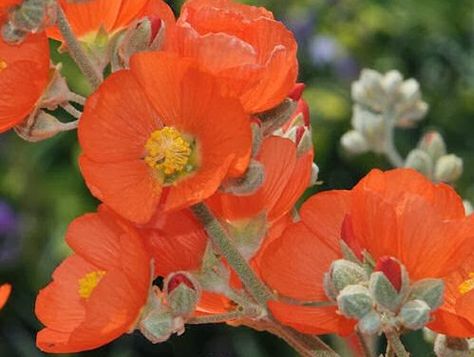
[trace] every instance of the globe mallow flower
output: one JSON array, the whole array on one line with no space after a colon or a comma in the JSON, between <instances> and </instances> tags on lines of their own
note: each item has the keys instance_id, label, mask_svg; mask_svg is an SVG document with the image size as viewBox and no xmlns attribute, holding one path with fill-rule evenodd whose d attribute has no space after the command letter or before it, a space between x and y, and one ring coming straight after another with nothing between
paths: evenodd
<instances>
[{"instance_id":1,"label":"globe mallow flower","mask_svg":"<svg viewBox=\"0 0 474 357\"><path fill-rule=\"evenodd\" d=\"M112 74L88 100L78 129L79 141L83 151L80 160L81 170L87 184L93 194L122 216L136 223L147 223L159 207L165 211L182 209L210 197L218 188L224 179L240 176L247 170L251 149L251 137L250 120L238 100L222 96L217 78L199 70L194 60L163 52L143 52L132 57L129 69Z\"/></svg>"},{"instance_id":2,"label":"globe mallow flower","mask_svg":"<svg viewBox=\"0 0 474 357\"><path fill-rule=\"evenodd\" d=\"M272 314L281 322L305 333L320 334L330 333L349 334L355 326L364 333L378 333L388 328L413 330L426 326L439 333L459 337L474 336L474 322L472 311L474 264L471 247L474 236L474 217L466 216L461 199L449 185L434 184L413 169L397 169L385 172L373 170L351 190L334 190L317 194L304 203L300 211L301 221L290 225L281 236L266 246L258 263L259 271L264 281L281 297L269 304Z\"/></svg>"},{"instance_id":3,"label":"globe mallow flower","mask_svg":"<svg viewBox=\"0 0 474 357\"><path fill-rule=\"evenodd\" d=\"M96 213L92 213L79 217L71 223L66 234L66 241L75 253L65 259L53 273L53 281L40 291L36 300L35 311L37 317L45 326L37 335L36 344L42 351L54 353L70 353L93 349L106 344L126 333L135 329L136 324L147 301L151 284L151 258L144 246L142 238L132 226L102 205Z\"/></svg>"}]
</instances>

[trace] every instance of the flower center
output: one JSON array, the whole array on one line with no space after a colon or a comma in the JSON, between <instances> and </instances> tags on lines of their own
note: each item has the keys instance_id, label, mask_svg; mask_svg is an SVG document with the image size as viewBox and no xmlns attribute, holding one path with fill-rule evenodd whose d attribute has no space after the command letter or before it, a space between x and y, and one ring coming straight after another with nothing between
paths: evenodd
<instances>
[{"instance_id":1,"label":"flower center","mask_svg":"<svg viewBox=\"0 0 474 357\"><path fill-rule=\"evenodd\" d=\"M8 67L7 63L3 60L0 57L0 72Z\"/></svg>"},{"instance_id":2,"label":"flower center","mask_svg":"<svg viewBox=\"0 0 474 357\"><path fill-rule=\"evenodd\" d=\"M184 137L178 130L172 127L165 127L153 132L146 143L145 147L147 154L144 161L152 168L162 173L166 181L172 181L179 175L188 172L192 169L192 164L189 162L193 152L192 142Z\"/></svg>"},{"instance_id":3,"label":"flower center","mask_svg":"<svg viewBox=\"0 0 474 357\"><path fill-rule=\"evenodd\" d=\"M81 278L79 280L79 294L81 298L88 299L100 281L106 273L107 272L103 271L97 270L99 271L95 271L88 273Z\"/></svg>"},{"instance_id":4,"label":"flower center","mask_svg":"<svg viewBox=\"0 0 474 357\"><path fill-rule=\"evenodd\" d=\"M470 273L469 274L469 278L467 279L459 285L458 289L460 293L464 295L474 289L474 273L472 272Z\"/></svg>"}]
</instances>

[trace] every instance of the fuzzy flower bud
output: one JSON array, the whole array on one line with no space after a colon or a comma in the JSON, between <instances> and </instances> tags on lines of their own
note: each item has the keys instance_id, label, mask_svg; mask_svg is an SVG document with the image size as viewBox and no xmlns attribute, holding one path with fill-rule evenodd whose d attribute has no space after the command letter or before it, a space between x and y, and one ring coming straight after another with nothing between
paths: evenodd
<instances>
[{"instance_id":1,"label":"fuzzy flower bud","mask_svg":"<svg viewBox=\"0 0 474 357\"><path fill-rule=\"evenodd\" d=\"M373 335L377 334L381 331L382 325L382 321L379 314L375 311L371 311L368 313L360 319L357 325L358 329L362 334L367 335Z\"/></svg>"},{"instance_id":2,"label":"fuzzy flower bud","mask_svg":"<svg viewBox=\"0 0 474 357\"><path fill-rule=\"evenodd\" d=\"M158 50L162 47L165 31L164 22L158 17L150 16L139 20L130 26L122 37L118 41L113 53L111 62L112 66L112 71L116 71L124 68L128 68L130 59L133 54L143 51L153 51Z\"/></svg>"},{"instance_id":3,"label":"fuzzy flower bud","mask_svg":"<svg viewBox=\"0 0 474 357\"><path fill-rule=\"evenodd\" d=\"M391 311L397 311L401 301L401 298L398 292L394 287L391 282L384 273L379 271L372 273L370 278L369 285L370 292L378 306L387 309Z\"/></svg>"},{"instance_id":4,"label":"fuzzy flower bud","mask_svg":"<svg viewBox=\"0 0 474 357\"><path fill-rule=\"evenodd\" d=\"M373 302L369 290L365 287L361 285L348 285L340 292L337 298L337 302L339 311L346 317L351 318L361 319L372 310Z\"/></svg>"},{"instance_id":5,"label":"fuzzy flower bud","mask_svg":"<svg viewBox=\"0 0 474 357\"><path fill-rule=\"evenodd\" d=\"M414 169L422 174L427 177L431 177L433 169L433 161L428 153L420 149L413 149L408 155L405 162L405 167Z\"/></svg>"},{"instance_id":6,"label":"fuzzy flower bud","mask_svg":"<svg viewBox=\"0 0 474 357\"><path fill-rule=\"evenodd\" d=\"M442 156L446 155L447 152L446 145L442 136L438 132L434 131L430 131L425 133L418 144L418 149L422 150L428 154L431 159L435 162Z\"/></svg>"},{"instance_id":7,"label":"fuzzy flower bud","mask_svg":"<svg viewBox=\"0 0 474 357\"><path fill-rule=\"evenodd\" d=\"M294 112L297 106L296 102L288 98L281 103L281 104L274 108L264 112L257 115L262 123L263 136L265 137L271 135L275 131L281 127L290 119Z\"/></svg>"},{"instance_id":8,"label":"fuzzy flower bud","mask_svg":"<svg viewBox=\"0 0 474 357\"><path fill-rule=\"evenodd\" d=\"M429 321L431 312L430 308L426 302L421 300L413 300L406 302L402 307L400 311L399 316L400 321L404 327L413 330L417 330L423 328Z\"/></svg>"},{"instance_id":9,"label":"fuzzy flower bud","mask_svg":"<svg viewBox=\"0 0 474 357\"><path fill-rule=\"evenodd\" d=\"M444 156L440 157L435 166L434 175L435 180L443 182L453 182L457 180L461 176L463 172L463 160L454 154L444 155Z\"/></svg>"},{"instance_id":10,"label":"fuzzy flower bud","mask_svg":"<svg viewBox=\"0 0 474 357\"><path fill-rule=\"evenodd\" d=\"M364 153L369 150L369 145L363 135L359 132L355 130L350 130L344 134L341 138L341 144L345 151L351 154L355 154L355 155Z\"/></svg>"},{"instance_id":11,"label":"fuzzy flower bud","mask_svg":"<svg viewBox=\"0 0 474 357\"><path fill-rule=\"evenodd\" d=\"M414 299L421 300L427 303L431 310L435 310L443 303L444 287L444 283L442 279L424 279L419 281L418 281L411 286L410 299Z\"/></svg>"},{"instance_id":12,"label":"fuzzy flower bud","mask_svg":"<svg viewBox=\"0 0 474 357\"><path fill-rule=\"evenodd\" d=\"M349 285L357 284L362 282L366 282L368 278L366 271L359 265L347 260L339 259L332 263L328 274L331 282L334 287L335 291L339 292Z\"/></svg>"},{"instance_id":13,"label":"fuzzy flower bud","mask_svg":"<svg viewBox=\"0 0 474 357\"><path fill-rule=\"evenodd\" d=\"M201 292L198 282L189 274L185 272L171 273L165 280L164 285L168 304L174 317L178 316L183 317L188 317L193 313L200 298Z\"/></svg>"}]
</instances>

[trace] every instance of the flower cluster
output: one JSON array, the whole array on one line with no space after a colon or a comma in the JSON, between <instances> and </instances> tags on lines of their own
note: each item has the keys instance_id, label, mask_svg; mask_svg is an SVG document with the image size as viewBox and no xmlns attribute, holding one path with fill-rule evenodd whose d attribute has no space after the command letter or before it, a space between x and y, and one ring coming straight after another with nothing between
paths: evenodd
<instances>
[{"instance_id":1,"label":"flower cluster","mask_svg":"<svg viewBox=\"0 0 474 357\"><path fill-rule=\"evenodd\" d=\"M46 352L65 353L94 349L137 329L153 343L163 342L173 334L183 334L186 324L224 322L276 333L304 355L312 355L307 346L308 338L321 350L330 350L315 335L333 333L345 336L356 331L366 336L384 333L397 354L403 356L398 337L403 332L427 327L450 338L474 337L474 257L472 253L474 218L466 215L461 199L449 185L430 181L452 182L461 175L462 164L446 152L443 140L434 133L427 134L416 149L428 158L420 165L412 153L405 162L393 152L393 127L408 125L424 116L427 110L415 80L404 81L398 71L381 75L367 69L353 87L354 106L353 129L342 138L343 145L355 152L371 150L389 155L400 169L383 172L374 169L350 191L338 190L315 194L297 212L295 205L307 188L316 183L318 172L314 159L309 110L302 96L305 85L297 82L298 67L295 38L268 10L227 0L186 0L177 19L164 0L105 1L4 0L0 8L0 133L12 129L23 139L34 142L76 128L80 145L79 168L89 190L101 203L96 213L85 214L70 223L65 239L73 252L53 273L52 282L39 292L34 311L44 327L37 335L37 347ZM57 65L51 65L49 40L61 41L60 51L69 53L91 86L86 98L70 90ZM59 107L76 119L64 124L54 116ZM10 285L0 286L0 308L9 296Z\"/></svg>"}]
</instances>

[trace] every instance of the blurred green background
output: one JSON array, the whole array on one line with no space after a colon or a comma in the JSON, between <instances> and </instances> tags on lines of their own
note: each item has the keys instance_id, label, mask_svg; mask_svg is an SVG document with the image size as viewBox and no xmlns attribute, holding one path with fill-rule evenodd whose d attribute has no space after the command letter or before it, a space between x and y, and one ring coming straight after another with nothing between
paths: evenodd
<instances>
[{"instance_id":1,"label":"blurred green background","mask_svg":"<svg viewBox=\"0 0 474 357\"><path fill-rule=\"evenodd\" d=\"M407 77L413 77L420 81L424 99L430 104L429 114L419 127L398 132L396 139L399 150L405 155L414 146L423 132L432 128L440 130L447 142L448 150L464 158L465 173L456 188L464 198L474 200L474 140L469 136L474 134L474 2L470 0L258 0L246 2L267 7L293 30L299 42L300 80L307 84L305 96L311 108L317 164L320 168L320 178L324 183L311 191L350 187L372 167L390 168L382 157L371 154L350 158L340 150L339 138L350 126L351 109L350 86L364 66L384 72L397 68ZM40 326L33 313L35 293L50 280L51 272L69 252L63 240L65 229L72 219L86 212L94 210L97 203L88 192L79 173L76 160L79 150L75 133L67 133L38 144L25 143L12 132L0 136L0 282L7 281L14 285L12 297L0 314L0 356L44 356L34 346L35 333ZM123 357L140 356L264 357L288 357L297 355L279 339L264 333L257 333L245 328L222 326L190 326L184 335L154 347L138 334L128 335L106 347L82 355ZM414 356L430 356L429 346L410 336L408 340ZM175 11L181 5L173 1Z\"/></svg>"}]
</instances>

